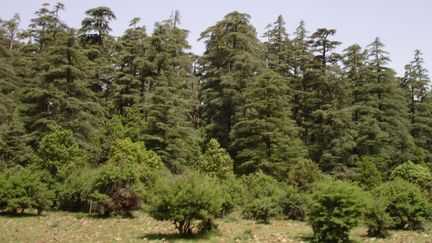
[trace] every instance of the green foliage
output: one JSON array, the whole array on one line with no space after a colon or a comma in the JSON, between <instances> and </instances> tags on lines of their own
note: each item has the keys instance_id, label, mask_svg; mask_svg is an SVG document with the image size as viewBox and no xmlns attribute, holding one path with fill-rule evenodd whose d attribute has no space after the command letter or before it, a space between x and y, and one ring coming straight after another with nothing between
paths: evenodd
<instances>
[{"instance_id":1,"label":"green foliage","mask_svg":"<svg viewBox=\"0 0 432 243\"><path fill-rule=\"evenodd\" d=\"M0 173L0 211L15 214L24 212L24 210L29 208L36 209L39 215L44 210L52 206L55 196L54 192L49 187L49 183L53 183L50 180L50 176L47 172L30 168L15 167Z\"/></svg>"},{"instance_id":2,"label":"green foliage","mask_svg":"<svg viewBox=\"0 0 432 243\"><path fill-rule=\"evenodd\" d=\"M357 186L350 183L339 181L326 180L318 183L315 185L309 206L309 222L311 225L314 232L314 238L320 242L343 242L349 240L349 231L360 223L360 219L366 208L367 195Z\"/></svg>"},{"instance_id":3,"label":"green foliage","mask_svg":"<svg viewBox=\"0 0 432 243\"><path fill-rule=\"evenodd\" d=\"M171 220L180 234L192 234L193 227L192 222L195 220L207 220L215 216L220 212L223 201L221 190L216 180L206 176L201 175L195 172L189 172L177 178L173 178L168 181L162 182L155 189L153 198L150 204L149 214L157 220Z\"/></svg>"},{"instance_id":4,"label":"green foliage","mask_svg":"<svg viewBox=\"0 0 432 243\"><path fill-rule=\"evenodd\" d=\"M426 221L431 218L432 212L432 208L425 195L419 187L409 182L399 179L398 179L384 183L376 189L376 194L388 202L386 209L386 211L390 216L392 220L392 227L399 229L420 229Z\"/></svg>"},{"instance_id":5,"label":"green foliage","mask_svg":"<svg viewBox=\"0 0 432 243\"><path fill-rule=\"evenodd\" d=\"M134 143L129 139L117 140L113 145L108 162L99 169L92 183L90 198L96 202L96 211L99 215L108 216L112 213L118 213L125 217L131 215L129 210L138 209L141 199L146 199L144 190L154 185L159 176L163 166L161 158L151 151L147 151L143 144L139 142Z\"/></svg>"},{"instance_id":6,"label":"green foliage","mask_svg":"<svg viewBox=\"0 0 432 243\"><path fill-rule=\"evenodd\" d=\"M392 221L389 215L386 211L387 206L388 208L388 203L385 199L381 198L372 199L368 206L368 208L365 214L366 225L368 226L368 233L367 231L368 236L373 237L385 238L389 236L388 228L392 225Z\"/></svg>"},{"instance_id":7,"label":"green foliage","mask_svg":"<svg viewBox=\"0 0 432 243\"><path fill-rule=\"evenodd\" d=\"M58 193L57 200L58 208L63 210L76 211L81 211L87 208L88 204L88 200L90 197L91 188L93 181L97 175L97 170L92 169L88 167L84 167L74 171L66 177L63 183L58 186Z\"/></svg>"},{"instance_id":8,"label":"green foliage","mask_svg":"<svg viewBox=\"0 0 432 243\"><path fill-rule=\"evenodd\" d=\"M245 190L243 210L243 215L247 218L256 220L261 223L269 223L271 217L275 216L280 215L281 211L281 200L284 195L284 191L282 190L281 186L273 177L266 175L262 172L258 172L241 177L241 180Z\"/></svg>"},{"instance_id":9,"label":"green foliage","mask_svg":"<svg viewBox=\"0 0 432 243\"><path fill-rule=\"evenodd\" d=\"M357 169L358 177L357 179L360 183L365 189L371 189L381 184L382 180L381 175L377 168L373 158L372 158L365 156L360 159L360 160L357 164Z\"/></svg>"},{"instance_id":10,"label":"green foliage","mask_svg":"<svg viewBox=\"0 0 432 243\"><path fill-rule=\"evenodd\" d=\"M287 80L271 70L262 70L260 74L251 79L246 85L242 93L243 103L238 105L236 122L233 126L230 135L231 143L230 150L235 154L236 162L236 172L240 174L246 174L255 172L261 170L266 173L281 178L286 172L289 164L306 156L307 152L298 136L298 130L294 123L290 118L289 100Z\"/></svg>"},{"instance_id":11,"label":"green foliage","mask_svg":"<svg viewBox=\"0 0 432 243\"><path fill-rule=\"evenodd\" d=\"M311 188L313 183L321 178L322 174L317 164L310 160L299 160L292 165L289 170L288 175L288 183L296 187L302 191L309 191Z\"/></svg>"},{"instance_id":12,"label":"green foliage","mask_svg":"<svg viewBox=\"0 0 432 243\"><path fill-rule=\"evenodd\" d=\"M410 161L408 161L398 166L391 172L390 179L393 179L400 178L410 182L427 191L429 191L432 187L432 175L429 169L426 167L419 164L415 164Z\"/></svg>"},{"instance_id":13,"label":"green foliage","mask_svg":"<svg viewBox=\"0 0 432 243\"><path fill-rule=\"evenodd\" d=\"M229 177L224 180L220 181L220 185L222 189L223 198L224 200L222 206L221 213L220 211L220 216L224 216L230 213L236 208L241 206L244 205L245 200L244 196L246 193L244 186L241 180L233 176Z\"/></svg>"},{"instance_id":14,"label":"green foliage","mask_svg":"<svg viewBox=\"0 0 432 243\"><path fill-rule=\"evenodd\" d=\"M230 178L234 175L233 170L233 161L230 156L225 149L221 148L220 145L216 139L211 139L208 144L205 152L200 159L199 163L195 167L200 171L206 174L217 178L222 180Z\"/></svg>"},{"instance_id":15,"label":"green foliage","mask_svg":"<svg viewBox=\"0 0 432 243\"><path fill-rule=\"evenodd\" d=\"M282 213L287 219L298 220L304 220L306 217L306 215L307 197L299 192L298 189L292 186L289 185L284 188L284 195L281 202L282 212Z\"/></svg>"},{"instance_id":16,"label":"green foliage","mask_svg":"<svg viewBox=\"0 0 432 243\"><path fill-rule=\"evenodd\" d=\"M58 126L54 126L51 132L42 138L36 151L36 156L35 161L37 165L46 170L57 179L62 180L74 170L84 165L86 157L84 152L79 148L74 139L72 131L63 128Z\"/></svg>"}]
</instances>

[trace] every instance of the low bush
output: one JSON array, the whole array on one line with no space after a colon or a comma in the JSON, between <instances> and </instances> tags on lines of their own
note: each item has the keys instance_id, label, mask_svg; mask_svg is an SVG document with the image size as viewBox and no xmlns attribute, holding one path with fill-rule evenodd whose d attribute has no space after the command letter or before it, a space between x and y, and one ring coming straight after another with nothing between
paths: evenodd
<instances>
[{"instance_id":1,"label":"low bush","mask_svg":"<svg viewBox=\"0 0 432 243\"><path fill-rule=\"evenodd\" d=\"M261 223L269 223L271 217L275 216L280 215L282 210L281 206L281 202L284 195L281 184L278 183L273 177L266 175L262 172L258 172L241 178L242 183L244 187L245 192L243 210L243 214L245 218L252 219L256 220Z\"/></svg>"},{"instance_id":2,"label":"low bush","mask_svg":"<svg viewBox=\"0 0 432 243\"><path fill-rule=\"evenodd\" d=\"M307 201L306 196L305 196L298 191L295 187L290 186L286 186L284 189L284 195L281 202L282 212L285 217L285 218L295 220L304 220L306 216L306 211Z\"/></svg>"},{"instance_id":3,"label":"low bush","mask_svg":"<svg viewBox=\"0 0 432 243\"><path fill-rule=\"evenodd\" d=\"M393 227L399 229L421 229L425 221L431 217L432 213L431 205L428 201L426 196L419 187L407 181L401 179L397 179L385 183L376 189L376 194L388 202L388 204L385 211L390 215Z\"/></svg>"},{"instance_id":4,"label":"low bush","mask_svg":"<svg viewBox=\"0 0 432 243\"><path fill-rule=\"evenodd\" d=\"M311 160L300 160L290 167L288 174L288 182L292 185L296 187L301 191L309 191L311 188L313 183L321 178L322 174L317 164Z\"/></svg>"},{"instance_id":5,"label":"low bush","mask_svg":"<svg viewBox=\"0 0 432 243\"><path fill-rule=\"evenodd\" d=\"M419 164L414 164L413 162L409 161L398 166L391 172L390 179L393 179L400 178L410 182L418 186L423 189L428 191L431 189L432 185L432 175L428 168Z\"/></svg>"},{"instance_id":6,"label":"low bush","mask_svg":"<svg viewBox=\"0 0 432 243\"><path fill-rule=\"evenodd\" d=\"M19 167L15 167L0 174L0 211L7 213L16 214L23 213L25 209L36 209L38 214L42 213L42 211L52 206L56 194L49 188L48 182L51 178L47 171Z\"/></svg>"},{"instance_id":7,"label":"low bush","mask_svg":"<svg viewBox=\"0 0 432 243\"><path fill-rule=\"evenodd\" d=\"M349 231L354 227L358 225L362 215L366 208L367 195L357 186L347 182L328 180L317 183L315 186L308 209L309 223L311 224L314 234L315 241L324 242L343 242L349 240Z\"/></svg>"},{"instance_id":8,"label":"low bush","mask_svg":"<svg viewBox=\"0 0 432 243\"><path fill-rule=\"evenodd\" d=\"M368 208L365 214L365 219L368 229L367 233L369 237L385 238L389 236L388 228L392 225L392 221L386 210L388 206L388 202L384 199L378 197L371 200L368 206Z\"/></svg>"},{"instance_id":9,"label":"low bush","mask_svg":"<svg viewBox=\"0 0 432 243\"><path fill-rule=\"evenodd\" d=\"M193 221L196 220L203 222L201 225L203 229L207 230L213 228L207 224L221 211L223 200L223 196L217 181L213 178L194 172L188 172L178 178L174 178L168 181L160 182L154 189L154 195L150 203L149 212L152 217L158 220L170 220L174 222L175 227L181 235L189 235L193 233Z\"/></svg>"}]
</instances>

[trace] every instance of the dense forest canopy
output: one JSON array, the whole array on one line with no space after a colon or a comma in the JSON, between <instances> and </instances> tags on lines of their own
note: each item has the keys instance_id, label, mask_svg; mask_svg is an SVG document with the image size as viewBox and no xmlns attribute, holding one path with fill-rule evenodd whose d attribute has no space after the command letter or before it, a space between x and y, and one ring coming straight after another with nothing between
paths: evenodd
<instances>
[{"instance_id":1,"label":"dense forest canopy","mask_svg":"<svg viewBox=\"0 0 432 243\"><path fill-rule=\"evenodd\" d=\"M374 185L363 171L368 170L380 180L388 180L393 169L408 161L430 167L432 160L432 102L430 80L420 50L413 50L413 59L406 64L404 76L398 76L388 65L390 58L383 42L377 37L364 47L354 43L339 53L340 42L333 38L337 30L324 28L309 31L302 20L295 30L286 30L283 16L275 16L275 21L267 26L262 42L247 13L232 12L202 32L200 40L206 44L203 55L192 54L187 39L189 31L182 28L180 13L176 12L168 19L155 23L153 33L148 33L138 18L131 18L129 27L122 36L112 37L110 24L116 17L114 12L105 6L87 10L80 29L69 28L61 19L65 5L58 3L54 5L44 4L37 12L26 29L19 26L19 15L0 23L0 167L5 181L22 179L40 193L33 203L32 195L13 205L0 201L0 207L53 207L75 210L85 207L89 198L103 205L112 200L109 207L100 209L105 214L125 206L114 200L119 197L128 197L128 207L134 208L147 194L138 188L152 185L160 173L182 174L195 169L219 180L229 181L236 177L258 173L258 179L243 177L246 184L287 182L309 191L307 182L299 182L302 169L307 168L305 174L320 170L339 179L359 181L368 186ZM201 183L192 175L193 187ZM119 188L129 188L127 196ZM97 181L85 182L93 177ZM169 216L159 215L163 220Z\"/></svg>"}]
</instances>

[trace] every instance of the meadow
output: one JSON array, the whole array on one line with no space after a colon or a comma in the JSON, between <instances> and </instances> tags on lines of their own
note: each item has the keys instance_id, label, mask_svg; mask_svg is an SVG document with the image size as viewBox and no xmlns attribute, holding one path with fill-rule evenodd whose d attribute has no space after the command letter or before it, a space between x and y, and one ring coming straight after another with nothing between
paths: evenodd
<instances>
[{"instance_id":1,"label":"meadow","mask_svg":"<svg viewBox=\"0 0 432 243\"><path fill-rule=\"evenodd\" d=\"M73 213L61 212L46 212L40 216L27 214L19 217L0 216L0 225L1 229L0 242L306 242L310 241L313 233L311 228L304 222L285 220L274 220L269 224L258 224L251 220L245 220L235 213L217 221L219 232L204 236L196 236L192 238L185 238L178 235L171 222L167 221L156 221L143 212L136 211L133 218L126 219L113 217L109 218L103 218L91 217L81 213ZM351 232L350 237L353 242L388 242L421 243L432 242L432 225L427 224L424 231L391 231L391 236L386 239L370 238L366 236L367 227L356 227Z\"/></svg>"}]
</instances>

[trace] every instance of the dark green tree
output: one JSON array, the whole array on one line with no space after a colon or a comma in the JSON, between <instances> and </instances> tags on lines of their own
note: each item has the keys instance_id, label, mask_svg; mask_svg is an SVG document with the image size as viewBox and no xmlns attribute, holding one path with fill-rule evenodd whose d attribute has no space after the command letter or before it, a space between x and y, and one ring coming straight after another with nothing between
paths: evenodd
<instances>
[{"instance_id":1,"label":"dark green tree","mask_svg":"<svg viewBox=\"0 0 432 243\"><path fill-rule=\"evenodd\" d=\"M247 174L261 170L268 174L281 177L287 170L289 164L294 161L304 158L306 154L306 150L298 136L298 132L293 121L290 118L290 112L287 80L271 70L263 70L261 74L256 75L256 77L250 79L246 85L242 94L243 98L243 103L238 106L236 122L232 128L231 133L231 144L230 149L234 152L236 160L236 166L235 168L238 173Z\"/></svg>"},{"instance_id":2,"label":"dark green tree","mask_svg":"<svg viewBox=\"0 0 432 243\"><path fill-rule=\"evenodd\" d=\"M424 62L422 57L422 53L420 50L416 50L414 56L414 60L405 66L405 74L402 80L401 85L408 100L409 113L409 117L411 124L411 133L414 138L415 143L419 148L418 160L432 161L431 153L432 149L431 145L432 127L432 118L431 120L432 105L430 95L430 79L427 71L424 67Z\"/></svg>"},{"instance_id":3,"label":"dark green tree","mask_svg":"<svg viewBox=\"0 0 432 243\"><path fill-rule=\"evenodd\" d=\"M232 127L237 121L237 114L238 106L243 103L241 94L246 86L246 83L253 77L255 72L260 65L259 57L257 52L259 45L255 29L250 23L250 16L239 12L233 12L226 15L223 20L219 21L214 25L206 29L201 35L200 40L204 40L206 45L206 49L199 61L200 69L200 89L201 113L208 138L217 138L223 148L228 148L230 141L229 137Z\"/></svg>"},{"instance_id":4,"label":"dark green tree","mask_svg":"<svg viewBox=\"0 0 432 243\"><path fill-rule=\"evenodd\" d=\"M187 83L190 78L191 74L192 59L190 54L185 51L190 47L186 39L188 32L177 27L178 23L174 24L177 21L169 20L156 24L153 34L149 38L151 49L148 58L154 67L153 76L154 87L149 91L145 101L144 112L147 125L143 139L147 146L157 152L161 157L164 162L172 171L177 172L181 171L183 166L187 165L190 157L191 150L196 141L195 130L192 129L192 124L189 118L190 106L190 97Z\"/></svg>"}]
</instances>

